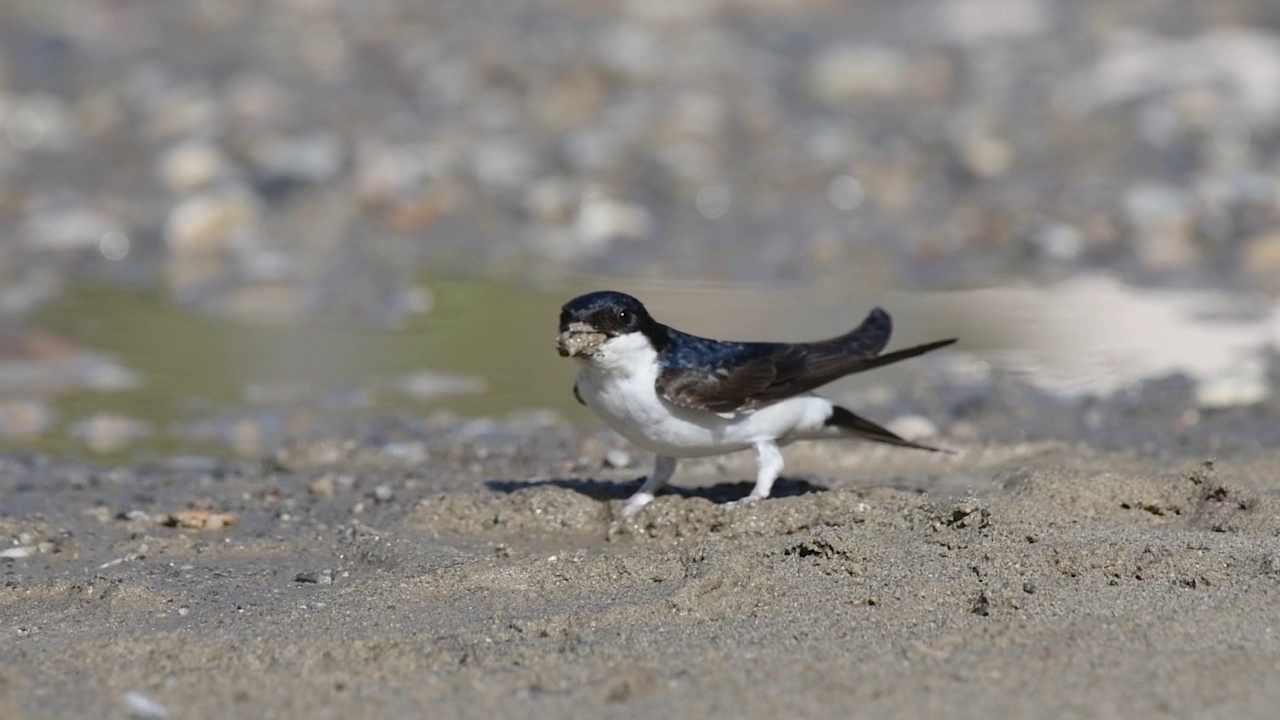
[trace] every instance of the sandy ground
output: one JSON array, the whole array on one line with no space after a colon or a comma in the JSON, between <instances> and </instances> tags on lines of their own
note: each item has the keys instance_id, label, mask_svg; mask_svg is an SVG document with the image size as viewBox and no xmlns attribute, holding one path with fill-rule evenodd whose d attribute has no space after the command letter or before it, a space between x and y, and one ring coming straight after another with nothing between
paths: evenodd
<instances>
[{"instance_id":1,"label":"sandy ground","mask_svg":"<svg viewBox=\"0 0 1280 720\"><path fill-rule=\"evenodd\" d=\"M1254 453L1232 459L1161 461L1054 445L970 448L958 458L938 459L896 450L829 444L789 449L789 474L774 499L750 505L724 505L747 490L751 457L692 463L636 522L610 530L611 519L642 470L529 468L527 462L460 458L409 468L321 453L255 470L170 463L124 473L10 458L2 465L0 531L31 555L0 560L0 717L88 717L602 717L1273 717L1280 702L1280 509L1274 476L1280 453ZM234 514L235 524L223 529L166 527L155 516L191 507Z\"/></svg>"}]
</instances>

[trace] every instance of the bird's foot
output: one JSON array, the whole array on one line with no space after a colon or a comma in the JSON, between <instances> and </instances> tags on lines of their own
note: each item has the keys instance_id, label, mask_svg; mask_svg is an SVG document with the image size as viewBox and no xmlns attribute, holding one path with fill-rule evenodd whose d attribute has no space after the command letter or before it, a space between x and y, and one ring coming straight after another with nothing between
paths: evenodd
<instances>
[{"instance_id":1,"label":"bird's foot","mask_svg":"<svg viewBox=\"0 0 1280 720\"><path fill-rule=\"evenodd\" d=\"M606 532L606 539L611 539L616 535L625 534L630 520L654 499L654 495L646 492L637 492L628 499L620 512L610 522Z\"/></svg>"},{"instance_id":2,"label":"bird's foot","mask_svg":"<svg viewBox=\"0 0 1280 720\"><path fill-rule=\"evenodd\" d=\"M622 509L620 517L624 520L629 519L654 500L654 494L642 491L634 494L627 500Z\"/></svg>"},{"instance_id":3,"label":"bird's foot","mask_svg":"<svg viewBox=\"0 0 1280 720\"><path fill-rule=\"evenodd\" d=\"M754 504L768 497L769 495L757 493L753 491L746 496L737 500L731 501L725 504L728 507L736 507L750 505Z\"/></svg>"}]
</instances>

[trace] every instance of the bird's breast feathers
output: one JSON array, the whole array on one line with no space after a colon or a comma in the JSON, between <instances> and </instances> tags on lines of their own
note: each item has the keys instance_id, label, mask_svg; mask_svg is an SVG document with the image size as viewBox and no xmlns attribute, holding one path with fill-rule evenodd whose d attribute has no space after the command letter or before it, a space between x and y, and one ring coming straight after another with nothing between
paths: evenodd
<instances>
[{"instance_id":1,"label":"bird's breast feathers","mask_svg":"<svg viewBox=\"0 0 1280 720\"><path fill-rule=\"evenodd\" d=\"M695 457L744 449L761 440L787 441L822 436L826 433L824 423L831 413L831 402L811 395L798 396L747 412L719 414L680 407L664 400L658 394L656 383L661 371L658 355L645 338L624 335L608 340L592 358L581 360L582 369L577 380L578 391L586 405L616 431L632 442L651 451L674 457Z\"/></svg>"}]
</instances>

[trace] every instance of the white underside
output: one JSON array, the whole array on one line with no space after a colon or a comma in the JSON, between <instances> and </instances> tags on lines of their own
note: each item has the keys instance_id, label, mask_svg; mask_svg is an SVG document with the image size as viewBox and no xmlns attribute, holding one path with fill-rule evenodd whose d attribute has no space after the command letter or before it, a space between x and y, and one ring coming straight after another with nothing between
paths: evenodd
<instances>
[{"instance_id":1,"label":"white underside","mask_svg":"<svg viewBox=\"0 0 1280 720\"><path fill-rule=\"evenodd\" d=\"M659 371L656 353L642 333L633 333L610 339L601 346L594 357L580 360L582 370L577 379L579 393L586 405L616 431L636 445L661 455L679 458L700 457L747 449L765 441L783 445L796 440L839 437L838 430L825 426L834 406L829 400L808 394L795 397L749 412L718 414L679 407L661 398L656 391L655 384Z\"/></svg>"}]
</instances>

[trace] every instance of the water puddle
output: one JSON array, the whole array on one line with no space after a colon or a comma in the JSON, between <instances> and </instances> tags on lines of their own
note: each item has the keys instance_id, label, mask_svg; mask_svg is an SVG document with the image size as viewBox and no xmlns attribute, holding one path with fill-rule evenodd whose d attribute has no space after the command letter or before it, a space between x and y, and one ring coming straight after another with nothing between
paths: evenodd
<instances>
[{"instance_id":1,"label":"water puddle","mask_svg":"<svg viewBox=\"0 0 1280 720\"><path fill-rule=\"evenodd\" d=\"M28 322L23 337L0 362L0 385L10 414L15 406L45 413L43 422L9 418L3 448L97 455L105 459L178 453L257 454L298 429L348 418L398 414L419 418L443 410L465 417L499 417L524 409L550 409L571 420L588 421L588 415L571 397L574 364L556 356L552 343L560 303L579 291L609 287L637 294L658 319L690 332L732 339L805 340L837 334L858 323L871 305L883 305L895 317L894 347L958 335L957 351L939 362L975 373L1017 373L1043 389L1062 394L1108 394L1150 377L1182 372L1196 380L1202 406L1256 403L1270 392L1260 348L1280 345L1280 317L1274 304L1260 298L1216 293L1136 290L1103 276L1077 278L1049 287L1008 287L922 294L858 293L859 282L843 287L718 286L713 284L580 278L572 289L554 293L529 292L478 283L427 281L434 303L432 311L391 332L319 322L257 326L192 316L152 294L105 286L75 286ZM73 357L98 380L43 384L22 373ZM896 373L929 372L940 365L919 361L843 381L832 392L893 381Z\"/></svg>"}]
</instances>

